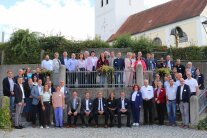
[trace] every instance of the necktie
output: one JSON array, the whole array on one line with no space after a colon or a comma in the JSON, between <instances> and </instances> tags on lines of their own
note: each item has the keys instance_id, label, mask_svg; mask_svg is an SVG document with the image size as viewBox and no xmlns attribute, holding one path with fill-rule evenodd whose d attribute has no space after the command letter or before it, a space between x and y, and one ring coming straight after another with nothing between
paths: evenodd
<instances>
[{"instance_id":1,"label":"necktie","mask_svg":"<svg viewBox=\"0 0 207 138\"><path fill-rule=\"evenodd\" d=\"M76 109L76 99L74 99L73 102L73 108Z\"/></svg>"},{"instance_id":2,"label":"necktie","mask_svg":"<svg viewBox=\"0 0 207 138\"><path fill-rule=\"evenodd\" d=\"M99 112L101 109L101 100L99 98Z\"/></svg>"},{"instance_id":3,"label":"necktie","mask_svg":"<svg viewBox=\"0 0 207 138\"><path fill-rule=\"evenodd\" d=\"M101 107L100 110L103 111L102 103L102 99L99 101L101 101L100 106Z\"/></svg>"}]
</instances>

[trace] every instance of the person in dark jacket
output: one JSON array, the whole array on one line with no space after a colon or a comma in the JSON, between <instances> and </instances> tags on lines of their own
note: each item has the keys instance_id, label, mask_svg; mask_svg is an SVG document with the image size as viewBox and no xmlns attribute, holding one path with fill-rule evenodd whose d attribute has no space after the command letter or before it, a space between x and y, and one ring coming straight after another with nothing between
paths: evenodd
<instances>
[{"instance_id":1,"label":"person in dark jacket","mask_svg":"<svg viewBox=\"0 0 207 138\"><path fill-rule=\"evenodd\" d=\"M178 85L176 97L177 104L179 104L180 110L181 112L183 125L181 126L184 128L188 128L189 126L189 109L190 95L191 93L190 88L189 86L185 84L185 81L182 77L180 80L181 85L179 87Z\"/></svg>"},{"instance_id":2,"label":"person in dark jacket","mask_svg":"<svg viewBox=\"0 0 207 138\"><path fill-rule=\"evenodd\" d=\"M103 98L103 94L102 92L98 92L97 97L94 101L93 104L93 114L95 122L96 123L95 128L96 128L100 127L98 125L98 115L104 115L105 117L105 126L103 127L108 128L108 120L109 114L107 110L107 102L105 98Z\"/></svg>"},{"instance_id":3,"label":"person in dark jacket","mask_svg":"<svg viewBox=\"0 0 207 138\"><path fill-rule=\"evenodd\" d=\"M198 84L200 90L204 90L205 89L204 82L204 75L200 73L200 69L198 67L195 71L195 79L197 80Z\"/></svg>"},{"instance_id":4,"label":"person in dark jacket","mask_svg":"<svg viewBox=\"0 0 207 138\"><path fill-rule=\"evenodd\" d=\"M121 114L123 114L127 115L127 125L125 126L130 127L131 127L130 122L131 113L130 112L131 107L130 104L130 100L126 98L125 97L125 92L121 92L120 95L120 97L121 98L117 99L117 106L118 122L118 128L121 128Z\"/></svg>"},{"instance_id":5,"label":"person in dark jacket","mask_svg":"<svg viewBox=\"0 0 207 138\"><path fill-rule=\"evenodd\" d=\"M109 98L107 100L107 106L110 117L110 127L113 127L113 122L116 109L117 108L115 96L114 92L112 92L109 94Z\"/></svg>"},{"instance_id":6,"label":"person in dark jacket","mask_svg":"<svg viewBox=\"0 0 207 138\"><path fill-rule=\"evenodd\" d=\"M11 114L14 108L14 98L15 100L14 95L14 85L15 83L13 77L13 72L10 70L8 70L7 73L7 77L3 79L3 94L4 96L8 96L10 99L10 110Z\"/></svg>"},{"instance_id":7,"label":"person in dark jacket","mask_svg":"<svg viewBox=\"0 0 207 138\"><path fill-rule=\"evenodd\" d=\"M21 129L23 128L21 120L23 110L25 103L24 104L25 95L25 91L23 85L23 79L22 77L18 77L17 82L18 83L14 85L14 95L15 99L14 103L16 104L15 122L15 128L17 129Z\"/></svg>"},{"instance_id":8,"label":"person in dark jacket","mask_svg":"<svg viewBox=\"0 0 207 138\"><path fill-rule=\"evenodd\" d=\"M133 126L139 126L140 116L140 111L143 99L142 101L142 93L141 93L139 85L134 85L133 90L133 92L131 94L131 107L133 108L131 108L133 116Z\"/></svg>"}]
</instances>

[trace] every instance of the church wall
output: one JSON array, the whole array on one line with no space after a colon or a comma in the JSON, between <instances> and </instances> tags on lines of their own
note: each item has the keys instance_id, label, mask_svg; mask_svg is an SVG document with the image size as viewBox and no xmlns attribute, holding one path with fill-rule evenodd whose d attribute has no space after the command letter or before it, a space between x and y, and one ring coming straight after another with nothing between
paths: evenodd
<instances>
[{"instance_id":1,"label":"church wall","mask_svg":"<svg viewBox=\"0 0 207 138\"><path fill-rule=\"evenodd\" d=\"M196 17L187 20L175 23L161 27L148 31L138 34L134 35L133 38L136 38L144 35L144 36L148 37L153 40L154 38L159 37L163 43L161 44L169 47L170 46L175 46L175 37L170 35L171 29L176 28L174 27L179 27L187 34L188 38L188 42L180 43L179 42L179 47L183 47L191 45L199 45L197 46L207 45L206 39L205 35L200 35L203 34L204 28L202 28L202 25L200 21L200 17Z\"/></svg>"}]
</instances>

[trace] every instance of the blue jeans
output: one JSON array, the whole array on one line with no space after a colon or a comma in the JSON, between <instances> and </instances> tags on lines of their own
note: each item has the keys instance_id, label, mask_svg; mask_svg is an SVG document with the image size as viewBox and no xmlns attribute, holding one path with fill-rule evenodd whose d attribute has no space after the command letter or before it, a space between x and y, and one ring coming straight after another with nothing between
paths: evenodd
<instances>
[{"instance_id":1,"label":"blue jeans","mask_svg":"<svg viewBox=\"0 0 207 138\"><path fill-rule=\"evenodd\" d=\"M14 96L10 96L10 112L12 112L13 111L15 106L14 102L15 98Z\"/></svg>"},{"instance_id":2,"label":"blue jeans","mask_svg":"<svg viewBox=\"0 0 207 138\"><path fill-rule=\"evenodd\" d=\"M115 72L115 83L116 85L115 86L117 87L118 86L118 84L121 84L119 86L123 87L123 71L117 71L117 72ZM120 83L119 83L119 80L120 80ZM120 79L119 79L120 78Z\"/></svg>"},{"instance_id":3,"label":"blue jeans","mask_svg":"<svg viewBox=\"0 0 207 138\"><path fill-rule=\"evenodd\" d=\"M170 101L168 99L167 109L168 113L168 117L169 121L171 124L175 124L176 122L176 100Z\"/></svg>"},{"instance_id":4,"label":"blue jeans","mask_svg":"<svg viewBox=\"0 0 207 138\"><path fill-rule=\"evenodd\" d=\"M56 127L62 127L63 125L63 108L61 107L56 107L54 110L55 117L56 123Z\"/></svg>"}]
</instances>

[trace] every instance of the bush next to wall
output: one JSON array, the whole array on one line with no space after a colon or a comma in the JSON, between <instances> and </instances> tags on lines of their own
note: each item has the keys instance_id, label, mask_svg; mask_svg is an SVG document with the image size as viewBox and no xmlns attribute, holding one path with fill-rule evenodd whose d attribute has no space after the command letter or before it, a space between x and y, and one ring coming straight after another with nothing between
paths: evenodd
<instances>
[{"instance_id":1,"label":"bush next to wall","mask_svg":"<svg viewBox=\"0 0 207 138\"><path fill-rule=\"evenodd\" d=\"M5 97L0 97L0 103L1 101L0 106L0 129L10 129L11 127L10 113L9 108L9 98L4 96Z\"/></svg>"}]
</instances>

